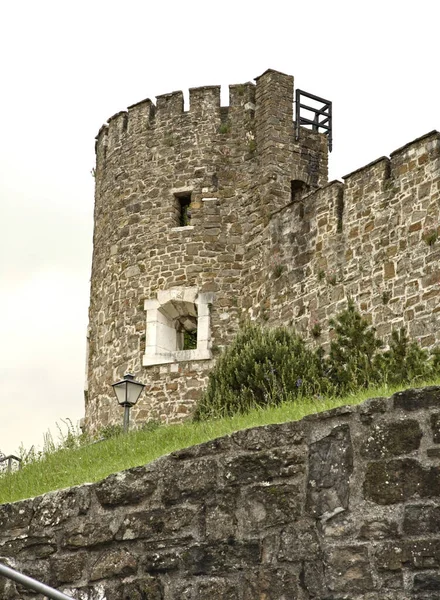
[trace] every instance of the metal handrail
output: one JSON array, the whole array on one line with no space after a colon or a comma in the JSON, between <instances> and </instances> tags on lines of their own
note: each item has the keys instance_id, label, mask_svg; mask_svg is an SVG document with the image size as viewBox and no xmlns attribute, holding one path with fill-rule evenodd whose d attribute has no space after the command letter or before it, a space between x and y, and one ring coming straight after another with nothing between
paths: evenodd
<instances>
[{"instance_id":1,"label":"metal handrail","mask_svg":"<svg viewBox=\"0 0 440 600\"><path fill-rule=\"evenodd\" d=\"M19 469L21 468L21 464L22 460L21 458L11 454L11 455L1 457L0 459L0 463L2 463L8 461L7 470L8 474L12 469L12 460L16 460L17 461L19 465Z\"/></svg>"},{"instance_id":2,"label":"metal handrail","mask_svg":"<svg viewBox=\"0 0 440 600\"><path fill-rule=\"evenodd\" d=\"M27 588L43 594L48 598L52 600L75 600L75 599L46 585L7 566L1 563L0 564L0 574L19 583Z\"/></svg>"}]
</instances>

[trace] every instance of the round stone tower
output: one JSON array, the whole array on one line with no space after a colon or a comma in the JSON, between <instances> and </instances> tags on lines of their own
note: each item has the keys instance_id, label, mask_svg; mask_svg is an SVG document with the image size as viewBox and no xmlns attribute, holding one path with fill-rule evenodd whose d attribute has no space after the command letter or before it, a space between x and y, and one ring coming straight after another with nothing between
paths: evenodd
<instances>
[{"instance_id":1,"label":"round stone tower","mask_svg":"<svg viewBox=\"0 0 440 600\"><path fill-rule=\"evenodd\" d=\"M111 385L129 371L147 386L138 404L132 411L132 419L138 423L150 420L173 421L189 416L206 382L217 353L230 342L243 318L251 313L252 319L264 315L264 299L258 297L259 283L265 280L264 238L271 214L295 199L302 186L311 190L327 182L327 143L324 135L305 130L299 141L295 139L293 116L293 77L269 69L253 83L231 85L229 107L220 107L220 86L212 86L190 89L190 109L184 112L182 91L158 96L156 106L148 98L113 116L100 130L96 142L96 183L87 370L85 424L88 432L121 420L121 410L114 399Z\"/></svg>"}]
</instances>

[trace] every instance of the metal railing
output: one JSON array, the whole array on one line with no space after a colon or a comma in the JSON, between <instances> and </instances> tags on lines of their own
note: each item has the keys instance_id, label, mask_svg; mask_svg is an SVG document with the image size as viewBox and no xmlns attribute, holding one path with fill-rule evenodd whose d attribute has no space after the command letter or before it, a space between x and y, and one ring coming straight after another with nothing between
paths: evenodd
<instances>
[{"instance_id":1,"label":"metal railing","mask_svg":"<svg viewBox=\"0 0 440 600\"><path fill-rule=\"evenodd\" d=\"M312 131L321 132L327 135L329 151L332 152L332 102L297 88L295 98L295 136L298 141L300 137L300 126L311 126ZM319 107L311 106L302 102L303 98L309 99L321 105ZM303 114L305 109L306 115Z\"/></svg>"},{"instance_id":2,"label":"metal railing","mask_svg":"<svg viewBox=\"0 0 440 600\"><path fill-rule=\"evenodd\" d=\"M1 563L0 564L0 574L22 585L27 588L35 591L44 595L51 600L75 600L75 599L46 585L7 566Z\"/></svg>"},{"instance_id":3,"label":"metal railing","mask_svg":"<svg viewBox=\"0 0 440 600\"><path fill-rule=\"evenodd\" d=\"M7 473L11 472L12 468L12 461L14 460L18 462L18 467L20 470L21 466L21 461L22 459L16 456L11 454L11 455L1 457L0 460L0 464L7 461Z\"/></svg>"}]
</instances>

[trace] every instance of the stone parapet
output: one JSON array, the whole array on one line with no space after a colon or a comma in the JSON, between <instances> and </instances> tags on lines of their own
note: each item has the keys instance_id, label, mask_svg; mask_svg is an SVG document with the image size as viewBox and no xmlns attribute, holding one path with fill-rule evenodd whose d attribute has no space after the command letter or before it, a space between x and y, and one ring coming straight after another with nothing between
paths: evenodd
<instances>
[{"instance_id":1,"label":"stone parapet","mask_svg":"<svg viewBox=\"0 0 440 600\"><path fill-rule=\"evenodd\" d=\"M150 598L156 600L241 600L295 598L370 600L435 600L440 594L440 387L401 391L390 398L373 398L356 407L343 407L307 417L300 421L250 429L173 453L150 464L112 475L100 482L51 493L37 498L0 506L0 560L81 600ZM0 577L0 597L4 600L34 598Z\"/></svg>"}]
</instances>

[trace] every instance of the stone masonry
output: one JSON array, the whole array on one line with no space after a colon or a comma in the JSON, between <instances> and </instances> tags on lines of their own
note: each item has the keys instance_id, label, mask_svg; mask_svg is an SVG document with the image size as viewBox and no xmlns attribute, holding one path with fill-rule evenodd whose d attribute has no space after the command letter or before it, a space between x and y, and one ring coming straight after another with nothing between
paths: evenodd
<instances>
[{"instance_id":1,"label":"stone masonry","mask_svg":"<svg viewBox=\"0 0 440 600\"><path fill-rule=\"evenodd\" d=\"M175 421L190 416L218 353L230 343L241 322L250 318L269 325L293 325L307 337L317 322L323 330L321 341L327 342L327 321L344 307L349 294L385 339L393 327L407 326L410 335L430 347L439 341L440 248L439 233L440 189L440 134L434 132L345 177L343 182L327 182L328 153L326 136L302 128L299 141L295 139L293 116L293 77L269 69L252 83L230 86L229 107L220 107L220 86L191 89L189 111L184 111L181 91L157 97L156 106L148 99L111 118L97 136L94 248L91 283L85 425L90 432L123 419L110 386L130 370L147 388L132 413L134 421ZM188 331L197 336L196 348L182 346Z\"/></svg>"},{"instance_id":2,"label":"stone masonry","mask_svg":"<svg viewBox=\"0 0 440 600\"><path fill-rule=\"evenodd\" d=\"M81 600L309 600L439 600L440 589L440 387L402 391L389 398L373 398L356 407L339 408L294 422L251 429L168 455L148 465L109 476L101 482L50 493L40 497L0 506L0 560ZM0 597L4 600L39 598L0 577Z\"/></svg>"},{"instance_id":3,"label":"stone masonry","mask_svg":"<svg viewBox=\"0 0 440 600\"><path fill-rule=\"evenodd\" d=\"M89 431L112 422L120 422L120 410L113 397L111 385L129 371L147 385L146 392L132 412L136 421L152 419L170 421L188 416L204 386L216 352L228 344L239 327L246 277L254 262L255 250L248 242L261 233L272 212L285 205L284 195L290 194L290 180L306 181L311 190L327 182L327 145L325 137L305 130L300 141L295 141L293 131L293 78L269 69L253 83L231 86L229 107L220 107L220 86L190 89L190 107L186 113L183 109L183 94L179 92L158 96L156 106L148 99L113 117L100 131L97 140L94 248L92 265L86 405L86 426ZM160 353L169 355L172 331L179 323L172 314L194 318L197 302L192 313L184 299L184 290L202 300L209 310L208 353L160 359ZM178 206L182 198L190 198L190 222L181 223ZM159 303L158 294L167 292L175 298L165 306ZM145 310L156 310L155 315L147 315Z\"/></svg>"}]
</instances>

